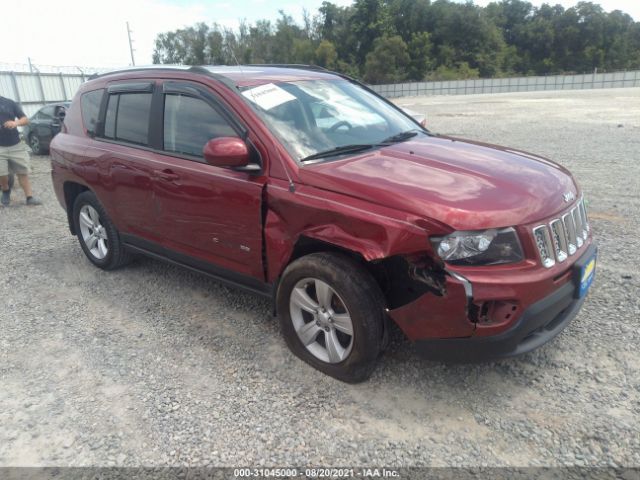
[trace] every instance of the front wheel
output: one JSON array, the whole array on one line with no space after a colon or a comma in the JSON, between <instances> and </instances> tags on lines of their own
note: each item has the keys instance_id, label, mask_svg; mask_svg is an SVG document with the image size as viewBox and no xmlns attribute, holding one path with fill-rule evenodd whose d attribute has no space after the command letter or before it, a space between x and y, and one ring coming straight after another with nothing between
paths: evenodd
<instances>
[{"instance_id":1,"label":"front wheel","mask_svg":"<svg viewBox=\"0 0 640 480\"><path fill-rule=\"evenodd\" d=\"M34 155L40 155L44 154L45 150L42 145L39 138L36 134L32 134L29 138L29 145Z\"/></svg>"},{"instance_id":2,"label":"front wheel","mask_svg":"<svg viewBox=\"0 0 640 480\"><path fill-rule=\"evenodd\" d=\"M95 265L102 269L109 270L117 268L129 262L131 258L130 253L126 251L122 243L118 232L93 192L87 191L79 195L75 201L73 209L73 216L75 224L75 230L82 249L89 260Z\"/></svg>"},{"instance_id":3,"label":"front wheel","mask_svg":"<svg viewBox=\"0 0 640 480\"><path fill-rule=\"evenodd\" d=\"M381 294L375 281L361 265L346 255L331 253L317 253L300 258L286 268L278 289L277 304L283 336L292 352L300 358L322 372L345 382L354 383L366 380L371 374L382 347L384 314Z\"/></svg>"}]
</instances>

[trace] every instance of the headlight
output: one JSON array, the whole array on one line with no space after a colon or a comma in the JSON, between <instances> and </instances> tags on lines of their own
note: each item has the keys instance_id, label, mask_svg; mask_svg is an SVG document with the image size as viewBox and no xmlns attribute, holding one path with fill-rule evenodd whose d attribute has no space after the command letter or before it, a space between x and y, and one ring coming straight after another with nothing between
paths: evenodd
<instances>
[{"instance_id":1,"label":"headlight","mask_svg":"<svg viewBox=\"0 0 640 480\"><path fill-rule=\"evenodd\" d=\"M482 231L463 231L455 232L443 237L432 237L431 241L434 249L445 262L455 265L490 265L520 262L523 258L522 249L517 234L513 228L505 228L503 229L493 229Z\"/></svg>"}]
</instances>

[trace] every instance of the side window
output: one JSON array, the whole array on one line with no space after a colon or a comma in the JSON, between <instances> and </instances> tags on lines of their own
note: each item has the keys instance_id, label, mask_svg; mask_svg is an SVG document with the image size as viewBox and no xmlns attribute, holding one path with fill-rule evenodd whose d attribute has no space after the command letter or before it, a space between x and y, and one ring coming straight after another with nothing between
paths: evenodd
<instances>
[{"instance_id":1,"label":"side window","mask_svg":"<svg viewBox=\"0 0 640 480\"><path fill-rule=\"evenodd\" d=\"M54 107L52 106L46 106L48 107L43 107L40 111L41 116L40 119L52 119L54 114Z\"/></svg>"},{"instance_id":2,"label":"side window","mask_svg":"<svg viewBox=\"0 0 640 480\"><path fill-rule=\"evenodd\" d=\"M84 126L88 134L93 135L96 133L96 126L98 119L101 104L104 93L104 89L101 89L85 93L81 97L81 113Z\"/></svg>"},{"instance_id":3,"label":"side window","mask_svg":"<svg viewBox=\"0 0 640 480\"><path fill-rule=\"evenodd\" d=\"M148 145L149 117L152 97L152 93L122 93L110 95L106 111L104 137L141 145Z\"/></svg>"},{"instance_id":4,"label":"side window","mask_svg":"<svg viewBox=\"0 0 640 480\"><path fill-rule=\"evenodd\" d=\"M237 134L224 117L214 108L203 100L196 98L178 94L165 94L163 134L164 150L201 157L204 145L211 139L221 137L236 137Z\"/></svg>"}]
</instances>

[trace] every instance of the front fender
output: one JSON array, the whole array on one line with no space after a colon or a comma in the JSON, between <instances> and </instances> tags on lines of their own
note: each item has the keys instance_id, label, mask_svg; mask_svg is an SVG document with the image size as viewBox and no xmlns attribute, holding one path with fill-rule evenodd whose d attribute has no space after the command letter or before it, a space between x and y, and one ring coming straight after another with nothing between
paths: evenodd
<instances>
[{"instance_id":1,"label":"front fender","mask_svg":"<svg viewBox=\"0 0 640 480\"><path fill-rule=\"evenodd\" d=\"M271 184L267 186L267 208L264 231L268 282L275 282L291 259L295 246L301 237L317 240L358 254L367 261L380 259L399 254L423 253L432 250L427 238L428 233L438 234L446 231L446 227L430 221L354 198L306 186L300 186L292 193L286 185Z\"/></svg>"}]
</instances>

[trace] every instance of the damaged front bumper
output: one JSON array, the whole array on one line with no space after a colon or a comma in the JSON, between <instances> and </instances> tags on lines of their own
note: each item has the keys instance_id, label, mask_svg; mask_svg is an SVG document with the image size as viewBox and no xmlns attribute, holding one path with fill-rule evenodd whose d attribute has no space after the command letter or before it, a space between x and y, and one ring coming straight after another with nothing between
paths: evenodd
<instances>
[{"instance_id":1,"label":"damaged front bumper","mask_svg":"<svg viewBox=\"0 0 640 480\"><path fill-rule=\"evenodd\" d=\"M575 274L595 257L596 246L592 243L575 263L559 274L550 277L534 276L527 281L527 275L511 275L512 284L508 282L509 274L498 275L498 279L489 281L487 277L480 277L478 282L452 272L446 277L445 294L440 296L427 293L410 303L389 311L389 315L415 344L419 352L428 358L449 361L474 361L504 358L523 354L532 351L556 337L571 321L577 314L584 302L584 296L578 299L579 281Z\"/></svg>"}]
</instances>

